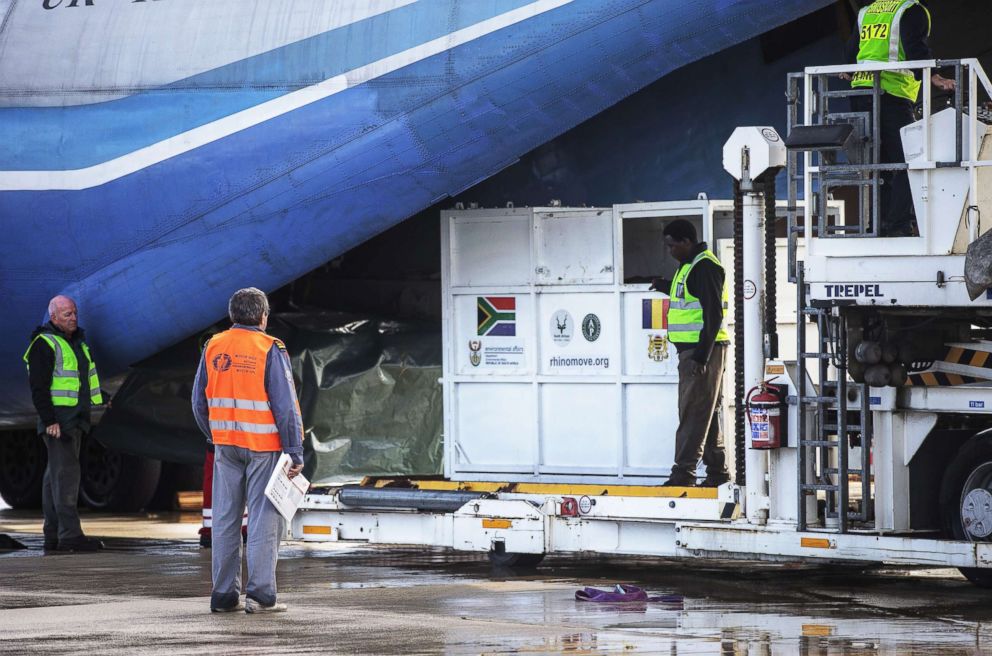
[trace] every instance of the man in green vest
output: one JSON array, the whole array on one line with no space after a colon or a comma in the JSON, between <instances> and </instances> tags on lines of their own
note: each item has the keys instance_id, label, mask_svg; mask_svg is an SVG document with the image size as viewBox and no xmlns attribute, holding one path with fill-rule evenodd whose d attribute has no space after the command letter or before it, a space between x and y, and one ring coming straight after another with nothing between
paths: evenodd
<instances>
[{"instance_id":1,"label":"man in green vest","mask_svg":"<svg viewBox=\"0 0 992 656\"><path fill-rule=\"evenodd\" d=\"M856 28L847 44L846 55L850 63L914 61L934 59L928 43L931 25L929 11L917 0L877 0L860 9ZM881 90L878 133L881 163L906 163L899 129L915 121L913 106L917 101L921 84L918 71L900 70L882 72L880 82ZM881 235L890 237L909 236L915 234L914 221L915 214L906 170L882 174L882 186L879 201ZM859 72L851 76L844 74L840 76L851 81L852 87L870 89L873 85L873 73ZM852 98L852 109L857 112L872 112L871 95ZM942 91L953 91L956 82L933 73L930 82Z\"/></svg>"},{"instance_id":2,"label":"man in green vest","mask_svg":"<svg viewBox=\"0 0 992 656\"><path fill-rule=\"evenodd\" d=\"M43 482L44 546L47 551L96 551L103 547L101 541L83 535L77 508L80 474L79 456L81 441L90 428L90 406L103 403L98 373L83 332L77 325L78 317L76 305L72 299L65 296L56 296L49 303L49 323L36 329L23 359L27 365L33 402L39 417L38 431L44 440L48 454L48 463Z\"/></svg>"},{"instance_id":3,"label":"man in green vest","mask_svg":"<svg viewBox=\"0 0 992 656\"><path fill-rule=\"evenodd\" d=\"M714 487L730 481L721 423L722 381L729 339L724 324L728 298L723 267L704 242L697 242L696 228L688 221L680 219L670 222L662 232L670 253L680 264L673 280L655 279L651 288L670 294L669 308L667 316L668 338L678 351L679 371L678 405L679 423L675 437L675 460L667 486L696 486L696 471L701 456L706 469L706 477L701 486Z\"/></svg>"}]
</instances>

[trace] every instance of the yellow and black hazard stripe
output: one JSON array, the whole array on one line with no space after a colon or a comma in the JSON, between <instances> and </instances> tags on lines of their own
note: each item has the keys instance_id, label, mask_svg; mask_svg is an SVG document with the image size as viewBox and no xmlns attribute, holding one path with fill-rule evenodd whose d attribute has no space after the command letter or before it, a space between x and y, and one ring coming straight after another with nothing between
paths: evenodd
<instances>
[{"instance_id":1,"label":"yellow and black hazard stripe","mask_svg":"<svg viewBox=\"0 0 992 656\"><path fill-rule=\"evenodd\" d=\"M934 366L943 369L960 369L967 367L968 374L949 371L927 371L910 375L905 385L917 387L950 387L956 385L967 385L973 383L982 382L992 379L992 352L965 348L958 346L950 346L942 361L934 362ZM989 372L989 376L983 376L974 369L982 369ZM980 374L977 377L969 374Z\"/></svg>"},{"instance_id":2,"label":"yellow and black hazard stripe","mask_svg":"<svg viewBox=\"0 0 992 656\"><path fill-rule=\"evenodd\" d=\"M943 361L952 364L958 364L973 367L983 368L992 370L992 352L979 350L967 349L959 347L950 347Z\"/></svg>"},{"instance_id":3,"label":"yellow and black hazard stripe","mask_svg":"<svg viewBox=\"0 0 992 656\"><path fill-rule=\"evenodd\" d=\"M984 369L989 371L989 376L985 378L943 371L932 371L910 374L906 385L911 386L955 386L969 384L987 380L992 378L992 352L982 350L970 349L955 346L949 347L942 361L937 364Z\"/></svg>"},{"instance_id":4,"label":"yellow and black hazard stripe","mask_svg":"<svg viewBox=\"0 0 992 656\"><path fill-rule=\"evenodd\" d=\"M956 386L974 383L984 379L952 373L940 372L923 372L908 375L907 386L926 386L930 387L943 386Z\"/></svg>"}]
</instances>

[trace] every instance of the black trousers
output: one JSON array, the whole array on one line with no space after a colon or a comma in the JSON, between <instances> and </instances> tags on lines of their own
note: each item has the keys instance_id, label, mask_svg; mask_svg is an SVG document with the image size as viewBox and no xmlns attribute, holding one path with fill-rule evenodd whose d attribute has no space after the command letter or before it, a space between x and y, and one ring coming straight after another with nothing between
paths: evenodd
<instances>
[{"instance_id":1,"label":"black trousers","mask_svg":"<svg viewBox=\"0 0 992 656\"><path fill-rule=\"evenodd\" d=\"M46 543L75 539L83 535L77 508L78 495L81 475L79 457L81 443L84 433L80 427L69 427L61 431L61 437L57 439L46 434L42 436L48 453L48 462L43 481L43 501L44 523L43 530Z\"/></svg>"},{"instance_id":2,"label":"black trousers","mask_svg":"<svg viewBox=\"0 0 992 656\"><path fill-rule=\"evenodd\" d=\"M906 171L882 173L879 203L881 217L879 225L882 235L897 235L908 234L915 223L915 213ZM900 133L901 128L915 121L912 102L884 93L880 97L879 133L880 145L880 163L906 163ZM859 96L852 98L852 111L871 113L872 107L871 97Z\"/></svg>"}]
</instances>

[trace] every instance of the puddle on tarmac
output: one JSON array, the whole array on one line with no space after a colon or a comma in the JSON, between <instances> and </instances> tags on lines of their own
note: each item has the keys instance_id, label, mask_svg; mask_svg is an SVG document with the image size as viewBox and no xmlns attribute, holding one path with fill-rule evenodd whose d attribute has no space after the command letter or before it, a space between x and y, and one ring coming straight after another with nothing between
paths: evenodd
<instances>
[{"instance_id":1,"label":"puddle on tarmac","mask_svg":"<svg viewBox=\"0 0 992 656\"><path fill-rule=\"evenodd\" d=\"M865 594L865 590L851 590L846 581L831 581L829 575L814 576L811 581L776 580L774 576L742 586L741 581L701 574L671 576L669 586L647 586L652 594L685 595L682 604L599 604L575 601L567 591L519 592L501 599L447 599L448 611L475 618L496 617L522 622L567 627L585 627L583 631L514 647L514 653L629 653L633 652L711 654L963 654L992 653L992 612L982 595L966 587L941 593L936 608L925 588L905 579L866 581L874 601L872 605L852 603L848 593ZM981 613L982 620L965 620L961 617ZM508 653L504 646L489 653ZM639 584L628 571L628 582ZM915 600L911 611L906 603Z\"/></svg>"},{"instance_id":2,"label":"puddle on tarmac","mask_svg":"<svg viewBox=\"0 0 992 656\"><path fill-rule=\"evenodd\" d=\"M501 594L495 585L490 595L450 595L437 600L437 612L466 618L562 628L562 635L538 640L501 641L487 650L468 645L449 645L450 653L572 653L811 654L963 654L992 653L992 608L987 602L987 593L955 577L946 578L911 575L906 571L866 572L854 569L804 568L794 571L760 565L752 572L737 565L708 571L660 562L625 563L555 559L523 580L542 583L546 589L508 589ZM608 589L615 582L633 583L656 595L681 595L682 603L623 603L601 604L575 601L574 590L587 585ZM496 576L495 581L514 580Z\"/></svg>"},{"instance_id":3,"label":"puddle on tarmac","mask_svg":"<svg viewBox=\"0 0 992 656\"><path fill-rule=\"evenodd\" d=\"M288 543L281 551L279 570L280 592L318 606L327 602L330 591L355 590L360 594L334 595L334 603L351 608L440 618L441 651L446 654L639 653L740 655L769 654L992 654L992 610L987 591L976 588L952 572L863 571L858 569L788 568L750 563L703 565L647 559L549 557L538 570L492 572L485 555L416 548L377 548L360 545ZM184 541L123 537L107 539L108 552L89 562L86 556L45 556L52 567L21 567L8 581L26 590L54 584L57 574L45 571L62 567L72 572L73 586L57 604L81 603L72 595L119 593L109 581L127 575L120 587L137 596L158 596L165 585L179 595L205 595L209 590L209 551L199 549L192 537ZM574 591L585 586L608 588L619 582L635 584L654 594L681 596L681 603L601 604L575 601ZM40 535L18 535L32 549L7 553L0 560L42 556ZM35 605L31 598L9 598L8 607ZM417 653L415 644L405 652L378 649L370 642L370 653ZM457 630L459 620L465 620L466 630ZM422 652L437 653L434 644Z\"/></svg>"}]
</instances>

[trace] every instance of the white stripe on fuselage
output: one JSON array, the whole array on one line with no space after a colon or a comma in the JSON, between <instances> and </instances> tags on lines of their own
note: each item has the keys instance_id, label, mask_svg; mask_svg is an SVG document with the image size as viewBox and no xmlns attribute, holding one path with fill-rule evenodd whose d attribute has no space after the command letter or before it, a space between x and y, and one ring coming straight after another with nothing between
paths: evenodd
<instances>
[{"instance_id":1,"label":"white stripe on fuselage","mask_svg":"<svg viewBox=\"0 0 992 656\"><path fill-rule=\"evenodd\" d=\"M328 79L315 85L293 92L103 163L82 169L63 171L0 171L0 190L80 190L101 185L310 104L492 33L567 4L574 0L538 0L527 5Z\"/></svg>"},{"instance_id":2,"label":"white stripe on fuselage","mask_svg":"<svg viewBox=\"0 0 992 656\"><path fill-rule=\"evenodd\" d=\"M412 4L417 0L216 0L96 1L90 7L82 0L74 8L69 0L46 0L53 9L45 10L40 0L33 0L15 5L0 42L0 107L75 106L103 102L175 83L322 34L373 18Z\"/></svg>"}]
</instances>

